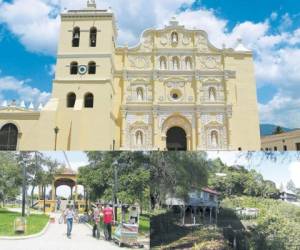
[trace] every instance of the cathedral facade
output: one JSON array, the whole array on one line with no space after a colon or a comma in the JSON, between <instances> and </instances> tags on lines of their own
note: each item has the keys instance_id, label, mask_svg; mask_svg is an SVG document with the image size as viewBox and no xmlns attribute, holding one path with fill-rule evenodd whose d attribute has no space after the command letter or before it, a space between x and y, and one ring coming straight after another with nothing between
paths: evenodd
<instances>
[{"instance_id":1,"label":"cathedral facade","mask_svg":"<svg viewBox=\"0 0 300 250\"><path fill-rule=\"evenodd\" d=\"M36 110L32 107L10 103L2 104L0 112L0 149L5 150L260 150L259 121L253 58L252 52L246 49L239 40L235 48L226 48L218 49L211 44L205 31L187 29L174 19L162 29L150 29L143 32L139 45L131 47L116 47L117 29L114 14L109 10L98 10L94 2L89 0L86 10L71 10L61 15L61 28L58 49L56 71L51 98L45 107Z\"/></svg>"}]
</instances>

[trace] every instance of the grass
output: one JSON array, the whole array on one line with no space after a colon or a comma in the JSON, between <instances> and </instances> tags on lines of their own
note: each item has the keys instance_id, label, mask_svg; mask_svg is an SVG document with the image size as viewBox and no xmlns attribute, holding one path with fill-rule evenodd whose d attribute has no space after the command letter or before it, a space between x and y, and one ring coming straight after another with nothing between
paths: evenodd
<instances>
[{"instance_id":1,"label":"grass","mask_svg":"<svg viewBox=\"0 0 300 250\"><path fill-rule=\"evenodd\" d=\"M150 233L150 215L148 214L142 214L144 215L140 215L140 220L139 227L140 233L144 234L145 235L149 235Z\"/></svg>"},{"instance_id":2,"label":"grass","mask_svg":"<svg viewBox=\"0 0 300 250\"><path fill-rule=\"evenodd\" d=\"M5 209L1 208L0 211L0 236L14 236L19 235L21 234L16 234L14 231L14 222L16 218L21 216L21 213L11 212ZM50 218L46 215L37 215L33 214L28 217L26 217L27 221L27 227L26 231L24 235L32 235L38 233L43 230L43 229L46 225L49 219Z\"/></svg>"}]
</instances>

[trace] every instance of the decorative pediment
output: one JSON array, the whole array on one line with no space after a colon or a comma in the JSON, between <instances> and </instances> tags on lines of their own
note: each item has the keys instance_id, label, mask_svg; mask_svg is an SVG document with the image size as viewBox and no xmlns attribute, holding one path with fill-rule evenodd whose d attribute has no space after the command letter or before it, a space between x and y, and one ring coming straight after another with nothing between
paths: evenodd
<instances>
[{"instance_id":1,"label":"decorative pediment","mask_svg":"<svg viewBox=\"0 0 300 250\"><path fill-rule=\"evenodd\" d=\"M188 49L197 48L197 51L203 53L214 53L222 51L214 46L209 42L208 36L206 32L202 30L192 29L188 29L184 26L178 24L180 23L173 17L168 26L167 24L163 29L151 29L145 30L142 34L139 45L129 49L129 51L136 52L151 52L154 48L169 49L173 48Z\"/></svg>"},{"instance_id":2,"label":"decorative pediment","mask_svg":"<svg viewBox=\"0 0 300 250\"><path fill-rule=\"evenodd\" d=\"M219 78L215 77L208 77L210 78L203 79L202 82L204 84L210 84L208 85L213 84L220 84L222 83L222 79L220 76Z\"/></svg>"},{"instance_id":3,"label":"decorative pediment","mask_svg":"<svg viewBox=\"0 0 300 250\"><path fill-rule=\"evenodd\" d=\"M222 69L222 60L221 55L206 55L204 56L200 56L198 57L198 61L200 66L200 70L212 70L221 71Z\"/></svg>"},{"instance_id":4,"label":"decorative pediment","mask_svg":"<svg viewBox=\"0 0 300 250\"><path fill-rule=\"evenodd\" d=\"M150 56L136 55L130 55L129 57L128 55L129 67L129 68L134 69L142 70L149 69L151 66L151 60Z\"/></svg>"}]
</instances>

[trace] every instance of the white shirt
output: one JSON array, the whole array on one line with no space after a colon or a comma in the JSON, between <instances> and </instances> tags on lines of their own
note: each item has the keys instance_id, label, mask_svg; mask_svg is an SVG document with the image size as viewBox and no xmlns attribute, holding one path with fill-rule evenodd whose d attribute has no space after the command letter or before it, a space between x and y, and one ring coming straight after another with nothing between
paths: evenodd
<instances>
[{"instance_id":1,"label":"white shirt","mask_svg":"<svg viewBox=\"0 0 300 250\"><path fill-rule=\"evenodd\" d=\"M66 219L73 219L75 215L74 211L70 209L67 209L65 212Z\"/></svg>"}]
</instances>

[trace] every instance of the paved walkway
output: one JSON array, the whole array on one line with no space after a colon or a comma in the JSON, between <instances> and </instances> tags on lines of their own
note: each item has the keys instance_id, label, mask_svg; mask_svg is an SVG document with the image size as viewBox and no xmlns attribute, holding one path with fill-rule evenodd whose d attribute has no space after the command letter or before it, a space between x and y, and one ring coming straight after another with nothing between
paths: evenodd
<instances>
[{"instance_id":1,"label":"paved walkway","mask_svg":"<svg viewBox=\"0 0 300 250\"><path fill-rule=\"evenodd\" d=\"M59 224L56 222L55 224L51 224L45 234L41 237L23 240L0 240L0 249L3 250L101 250L107 250L124 249L128 248L120 248L112 242L107 242L102 239L97 240L92 237L92 232L86 225L82 224L74 224L73 226L72 239L68 239L66 235L66 224ZM101 231L102 237L103 235L103 231Z\"/></svg>"}]
</instances>

